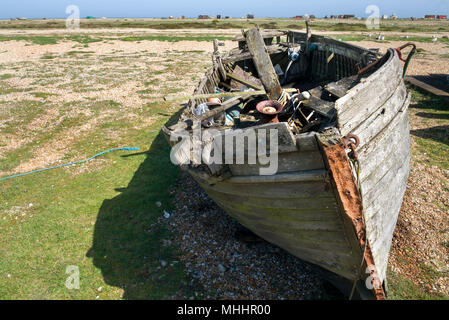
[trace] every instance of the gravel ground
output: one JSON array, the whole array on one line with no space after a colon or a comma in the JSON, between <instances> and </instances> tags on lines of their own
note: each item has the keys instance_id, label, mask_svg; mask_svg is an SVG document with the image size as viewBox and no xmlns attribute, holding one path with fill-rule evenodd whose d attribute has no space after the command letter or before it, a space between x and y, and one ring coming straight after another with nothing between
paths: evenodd
<instances>
[{"instance_id":1,"label":"gravel ground","mask_svg":"<svg viewBox=\"0 0 449 320\"><path fill-rule=\"evenodd\" d=\"M188 174L183 172L177 184L172 192L176 194L174 201L175 208L168 219L163 218L175 235L174 241L181 246L182 251L186 252L182 259L186 266L187 272L202 285L207 294L204 298L213 299L322 299L327 297L326 289L327 285L315 271L313 267L275 246L249 233L234 219L229 216L217 206Z\"/></svg>"}]
</instances>

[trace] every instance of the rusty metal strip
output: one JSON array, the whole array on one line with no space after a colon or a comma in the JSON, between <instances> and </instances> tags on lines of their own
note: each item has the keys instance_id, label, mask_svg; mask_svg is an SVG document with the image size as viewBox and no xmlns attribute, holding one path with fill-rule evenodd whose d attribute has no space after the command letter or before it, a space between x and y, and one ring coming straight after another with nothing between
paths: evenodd
<instances>
[{"instance_id":1,"label":"rusty metal strip","mask_svg":"<svg viewBox=\"0 0 449 320\"><path fill-rule=\"evenodd\" d=\"M363 216L363 207L361 195L357 184L353 175L349 159L344 146L346 143L342 142L341 144L328 146L323 146L323 150L328 164L331 175L336 187L339 198L345 214L349 217L352 222L356 236L360 244L360 248L364 254L363 258L366 266L375 266L373 255L366 235L366 229ZM385 300L385 293L382 287L379 283L372 283L373 287L374 295L377 300ZM374 276L372 281L377 281ZM372 273L376 272L374 267Z\"/></svg>"}]
</instances>

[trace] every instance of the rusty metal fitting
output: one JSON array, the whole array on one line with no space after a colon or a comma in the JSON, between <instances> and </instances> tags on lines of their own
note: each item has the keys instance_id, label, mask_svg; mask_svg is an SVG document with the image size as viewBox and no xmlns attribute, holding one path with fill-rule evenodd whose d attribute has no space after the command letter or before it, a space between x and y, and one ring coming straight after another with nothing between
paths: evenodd
<instances>
[{"instance_id":1,"label":"rusty metal fitting","mask_svg":"<svg viewBox=\"0 0 449 320\"><path fill-rule=\"evenodd\" d=\"M347 149L351 150L352 154L352 155L356 160L358 157L358 153L357 155L356 149L359 145L360 144L360 140L357 135L351 134L349 134L343 138L342 139L342 144L344 148L344 149L349 150Z\"/></svg>"}]
</instances>

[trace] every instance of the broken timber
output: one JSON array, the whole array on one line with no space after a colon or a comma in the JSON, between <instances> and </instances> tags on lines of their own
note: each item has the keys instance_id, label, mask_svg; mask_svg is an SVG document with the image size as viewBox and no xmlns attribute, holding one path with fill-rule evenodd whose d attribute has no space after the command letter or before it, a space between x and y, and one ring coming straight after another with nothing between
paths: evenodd
<instances>
[{"instance_id":1,"label":"broken timber","mask_svg":"<svg viewBox=\"0 0 449 320\"><path fill-rule=\"evenodd\" d=\"M280 96L282 91L278 77L275 71L269 55L265 46L264 41L258 29L254 28L244 32L249 52L251 53L254 64L258 73L258 75L264 86L269 98L272 100L277 100Z\"/></svg>"}]
</instances>

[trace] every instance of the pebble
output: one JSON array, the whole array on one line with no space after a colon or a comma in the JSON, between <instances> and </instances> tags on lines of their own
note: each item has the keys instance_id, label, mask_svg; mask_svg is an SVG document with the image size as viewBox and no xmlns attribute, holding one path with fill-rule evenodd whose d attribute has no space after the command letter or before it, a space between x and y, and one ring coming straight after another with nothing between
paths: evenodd
<instances>
[{"instance_id":1,"label":"pebble","mask_svg":"<svg viewBox=\"0 0 449 320\"><path fill-rule=\"evenodd\" d=\"M168 219L169 217L170 219L170 213L168 213L168 212L164 210L164 218Z\"/></svg>"},{"instance_id":2,"label":"pebble","mask_svg":"<svg viewBox=\"0 0 449 320\"><path fill-rule=\"evenodd\" d=\"M168 263L164 260L161 260L160 263L162 267L165 267L167 264Z\"/></svg>"},{"instance_id":3,"label":"pebble","mask_svg":"<svg viewBox=\"0 0 449 320\"><path fill-rule=\"evenodd\" d=\"M226 270L226 268L221 264L219 264L218 267L218 269L220 273L224 273Z\"/></svg>"},{"instance_id":4,"label":"pebble","mask_svg":"<svg viewBox=\"0 0 449 320\"><path fill-rule=\"evenodd\" d=\"M173 236L172 242L179 244L184 254L180 259L185 265L187 274L203 288L203 296L209 299L280 299L322 299L324 290L322 278L314 271L313 266L304 262L281 249L257 237L258 241L246 242L238 237L238 231L243 228L237 221L228 215L213 202L191 177L185 173L181 173L178 183L172 189L174 196L173 203L174 209L171 213L170 223L164 222L172 232ZM167 221L161 217L160 222ZM185 295L184 299L192 298Z\"/></svg>"}]
</instances>

